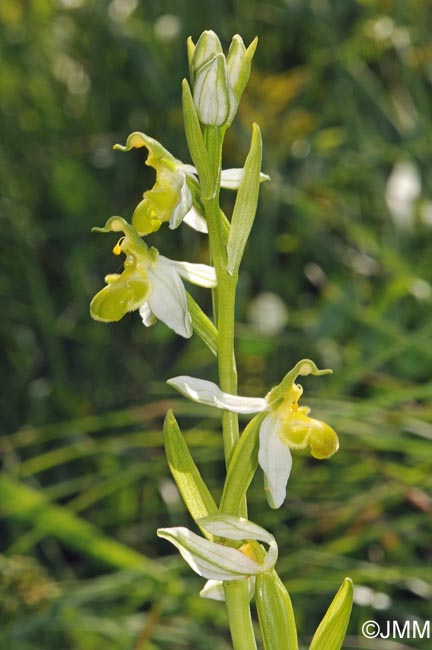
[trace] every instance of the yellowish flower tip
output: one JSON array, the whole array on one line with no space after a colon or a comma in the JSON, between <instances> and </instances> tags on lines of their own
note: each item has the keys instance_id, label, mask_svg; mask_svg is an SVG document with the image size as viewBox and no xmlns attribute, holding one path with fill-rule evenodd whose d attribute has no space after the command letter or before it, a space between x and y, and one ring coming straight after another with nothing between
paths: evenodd
<instances>
[{"instance_id":1,"label":"yellowish flower tip","mask_svg":"<svg viewBox=\"0 0 432 650\"><path fill-rule=\"evenodd\" d=\"M312 370L310 364L305 363L301 365L299 369L299 374L303 376L306 376L310 374Z\"/></svg>"},{"instance_id":2,"label":"yellowish flower tip","mask_svg":"<svg viewBox=\"0 0 432 650\"><path fill-rule=\"evenodd\" d=\"M111 217L107 222L105 226L105 227L113 232L116 232L125 231L125 223L127 227L127 223L123 218L119 217Z\"/></svg>"},{"instance_id":3,"label":"yellowish flower tip","mask_svg":"<svg viewBox=\"0 0 432 650\"><path fill-rule=\"evenodd\" d=\"M141 133L135 132L136 133L132 133L129 137L129 146L135 148L140 148L146 146L146 144L142 135Z\"/></svg>"}]
</instances>

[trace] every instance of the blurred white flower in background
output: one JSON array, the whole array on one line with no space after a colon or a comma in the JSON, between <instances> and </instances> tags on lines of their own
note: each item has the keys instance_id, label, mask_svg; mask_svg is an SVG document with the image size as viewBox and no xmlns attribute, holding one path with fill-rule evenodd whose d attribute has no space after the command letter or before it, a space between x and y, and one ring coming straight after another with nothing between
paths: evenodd
<instances>
[{"instance_id":1,"label":"blurred white flower in background","mask_svg":"<svg viewBox=\"0 0 432 650\"><path fill-rule=\"evenodd\" d=\"M272 292L263 292L251 301L248 310L248 317L250 321L259 332L264 335L271 336L279 333L284 327L288 320L288 310L283 300L276 294Z\"/></svg>"},{"instance_id":2,"label":"blurred white flower in background","mask_svg":"<svg viewBox=\"0 0 432 650\"><path fill-rule=\"evenodd\" d=\"M414 207L415 201L419 198L421 191L421 179L417 168L411 161L405 160L396 163L388 179L386 188L385 197L386 202L391 215L396 225L402 228L410 228L413 223Z\"/></svg>"}]
</instances>

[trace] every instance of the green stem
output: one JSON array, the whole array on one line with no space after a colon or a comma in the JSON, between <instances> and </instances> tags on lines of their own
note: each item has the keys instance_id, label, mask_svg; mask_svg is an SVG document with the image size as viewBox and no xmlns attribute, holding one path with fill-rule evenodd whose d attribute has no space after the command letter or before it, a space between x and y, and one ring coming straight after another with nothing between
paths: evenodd
<instances>
[{"instance_id":1,"label":"green stem","mask_svg":"<svg viewBox=\"0 0 432 650\"><path fill-rule=\"evenodd\" d=\"M238 276L229 274L227 270L227 254L226 247L228 233L222 218L219 203L220 181L222 158L222 149L224 130L213 127L205 127L204 132L204 140L208 154L210 168L213 176L214 186L210 198L202 197L207 219L212 259L215 267L217 278L217 288L215 292L215 300L218 335L218 360L219 380L221 389L232 394L237 394L237 375L234 348L235 304L235 296ZM232 452L239 438L238 418L236 414L224 411L222 415L225 460L228 467Z\"/></svg>"},{"instance_id":2,"label":"green stem","mask_svg":"<svg viewBox=\"0 0 432 650\"><path fill-rule=\"evenodd\" d=\"M233 394L237 394L237 373L234 349L235 307L235 296L237 284L237 276L231 276L224 270L220 269L218 275L218 360L220 386L223 391ZM239 439L239 430L237 414L223 410L222 417L225 457L228 468L233 450Z\"/></svg>"},{"instance_id":3,"label":"green stem","mask_svg":"<svg viewBox=\"0 0 432 650\"><path fill-rule=\"evenodd\" d=\"M248 584L248 580L239 580L224 583L224 588L225 598L234 650L256 650L257 647L251 618L249 602Z\"/></svg>"},{"instance_id":4,"label":"green stem","mask_svg":"<svg viewBox=\"0 0 432 650\"><path fill-rule=\"evenodd\" d=\"M237 374L234 347L236 290L238 278L237 273L231 276L227 269L227 244L229 229L219 206L220 179L222 160L222 147L225 130L205 126L203 135L212 177L214 183L212 191L207 190L201 198L205 209L208 227L211 258L216 271L217 286L213 291L216 324L218 332L217 341L217 349L219 380L221 390L237 395ZM224 582L225 598L234 650L256 650L256 642L251 618L247 580ZM225 461L228 469L233 451L239 439L238 415L224 410L222 416L223 437ZM239 503L237 515L247 516L246 500L244 497Z\"/></svg>"}]
</instances>

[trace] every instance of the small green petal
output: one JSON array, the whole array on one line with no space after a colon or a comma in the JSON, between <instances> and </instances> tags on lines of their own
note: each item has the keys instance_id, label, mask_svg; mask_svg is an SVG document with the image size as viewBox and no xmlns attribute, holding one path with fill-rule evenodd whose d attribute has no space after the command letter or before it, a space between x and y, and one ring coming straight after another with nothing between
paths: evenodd
<instances>
[{"instance_id":1,"label":"small green petal","mask_svg":"<svg viewBox=\"0 0 432 650\"><path fill-rule=\"evenodd\" d=\"M327 374L331 374L333 370L327 369L318 369L315 363L309 359L302 359L287 373L279 385L273 388L267 396L268 403L272 410L278 407L285 400L287 391L291 389L295 381L298 376L306 376L310 374L317 376Z\"/></svg>"},{"instance_id":2,"label":"small green petal","mask_svg":"<svg viewBox=\"0 0 432 650\"><path fill-rule=\"evenodd\" d=\"M146 147L149 152L146 164L155 168L156 169L162 165L169 166L169 168L173 170L179 163L171 153L167 150L155 139L141 132L133 132L128 136L126 145L117 144L112 148L126 152L130 151L133 148L139 148Z\"/></svg>"}]
</instances>

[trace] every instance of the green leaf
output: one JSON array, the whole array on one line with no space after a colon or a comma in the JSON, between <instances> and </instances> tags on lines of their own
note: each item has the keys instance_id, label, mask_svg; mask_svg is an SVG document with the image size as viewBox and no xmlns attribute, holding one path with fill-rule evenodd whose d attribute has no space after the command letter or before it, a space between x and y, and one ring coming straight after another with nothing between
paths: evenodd
<instances>
[{"instance_id":1,"label":"green leaf","mask_svg":"<svg viewBox=\"0 0 432 650\"><path fill-rule=\"evenodd\" d=\"M290 596L275 570L256 576L256 583L255 598L263 641L265 650L298 650L298 643L295 619Z\"/></svg>"},{"instance_id":2,"label":"green leaf","mask_svg":"<svg viewBox=\"0 0 432 650\"><path fill-rule=\"evenodd\" d=\"M100 563L115 568L125 569L130 568L144 571L152 581L160 583L167 583L168 577L164 569L147 557L115 540L106 536L95 526L77 516L65 507L50 503L42 490L36 490L3 474L0 477L0 504L2 513L32 526L46 535L50 535L54 537L67 547L94 559Z\"/></svg>"},{"instance_id":3,"label":"green leaf","mask_svg":"<svg viewBox=\"0 0 432 650\"><path fill-rule=\"evenodd\" d=\"M329 607L314 635L309 650L340 650L344 640L351 613L353 596L353 586L350 578L346 578Z\"/></svg>"},{"instance_id":4,"label":"green leaf","mask_svg":"<svg viewBox=\"0 0 432 650\"><path fill-rule=\"evenodd\" d=\"M257 415L249 422L236 445L232 454L225 482L220 506L220 510L225 513L238 514L241 504L258 466L259 429L262 421L268 413L264 412Z\"/></svg>"},{"instance_id":5,"label":"green leaf","mask_svg":"<svg viewBox=\"0 0 432 650\"><path fill-rule=\"evenodd\" d=\"M262 154L262 142L260 130L257 124L254 123L252 132L251 145L245 164L233 212L227 248L228 260L228 270L231 275L235 274L239 267L244 251L254 220L256 212L258 200Z\"/></svg>"},{"instance_id":6,"label":"green leaf","mask_svg":"<svg viewBox=\"0 0 432 650\"><path fill-rule=\"evenodd\" d=\"M197 169L202 189L202 196L211 196L213 185L208 156L194 102L188 82L184 79L182 85L182 97L185 132L189 150L192 159Z\"/></svg>"},{"instance_id":7,"label":"green leaf","mask_svg":"<svg viewBox=\"0 0 432 650\"><path fill-rule=\"evenodd\" d=\"M195 521L213 514L218 513L218 507L202 478L200 473L193 459L172 411L170 409L165 418L163 431L166 454L170 470L185 503L191 515ZM208 537L212 537L202 528L204 534Z\"/></svg>"},{"instance_id":8,"label":"green leaf","mask_svg":"<svg viewBox=\"0 0 432 650\"><path fill-rule=\"evenodd\" d=\"M217 341L218 333L216 328L212 321L207 316L190 294L186 291L187 302L190 315L191 315L193 328L214 355L217 356Z\"/></svg>"}]
</instances>

